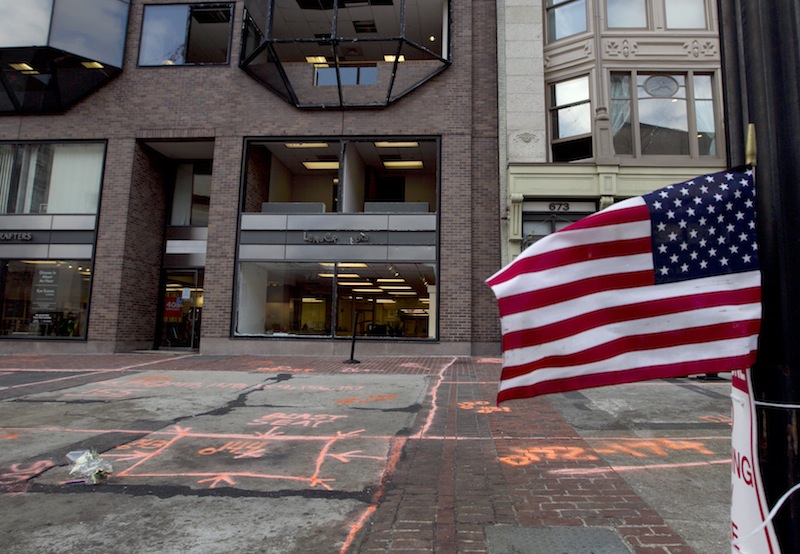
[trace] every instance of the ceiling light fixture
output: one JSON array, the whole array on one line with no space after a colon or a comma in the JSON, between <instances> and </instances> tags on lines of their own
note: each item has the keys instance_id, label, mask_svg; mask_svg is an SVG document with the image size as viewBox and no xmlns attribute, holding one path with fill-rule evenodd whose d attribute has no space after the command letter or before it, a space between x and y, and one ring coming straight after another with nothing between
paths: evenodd
<instances>
[{"instance_id":1,"label":"ceiling light fixture","mask_svg":"<svg viewBox=\"0 0 800 554\"><path fill-rule=\"evenodd\" d=\"M34 70L34 68L28 64L23 62L20 62L16 63L10 63L9 66L18 71L30 71Z\"/></svg>"},{"instance_id":2,"label":"ceiling light fixture","mask_svg":"<svg viewBox=\"0 0 800 554\"><path fill-rule=\"evenodd\" d=\"M285 148L324 148L328 147L328 143L322 142L295 142L291 143L284 143Z\"/></svg>"},{"instance_id":3,"label":"ceiling light fixture","mask_svg":"<svg viewBox=\"0 0 800 554\"><path fill-rule=\"evenodd\" d=\"M80 63L84 66L82 67L84 67L88 69L103 69L104 67L101 63L94 61L85 61Z\"/></svg>"},{"instance_id":4,"label":"ceiling light fixture","mask_svg":"<svg viewBox=\"0 0 800 554\"><path fill-rule=\"evenodd\" d=\"M302 163L305 168L311 170L339 170L339 162L317 161L306 161Z\"/></svg>"},{"instance_id":5,"label":"ceiling light fixture","mask_svg":"<svg viewBox=\"0 0 800 554\"><path fill-rule=\"evenodd\" d=\"M418 160L402 160L398 161L384 161L383 164L386 169L421 169L424 167L422 161Z\"/></svg>"},{"instance_id":6,"label":"ceiling light fixture","mask_svg":"<svg viewBox=\"0 0 800 554\"><path fill-rule=\"evenodd\" d=\"M387 62L392 63L396 61L400 62L404 62L406 60L405 59L404 55L400 55L399 57L395 55L384 55L384 61Z\"/></svg>"},{"instance_id":7,"label":"ceiling light fixture","mask_svg":"<svg viewBox=\"0 0 800 554\"><path fill-rule=\"evenodd\" d=\"M378 141L373 144L379 148L389 148L393 147L398 148L419 147L419 143L415 141Z\"/></svg>"}]
</instances>

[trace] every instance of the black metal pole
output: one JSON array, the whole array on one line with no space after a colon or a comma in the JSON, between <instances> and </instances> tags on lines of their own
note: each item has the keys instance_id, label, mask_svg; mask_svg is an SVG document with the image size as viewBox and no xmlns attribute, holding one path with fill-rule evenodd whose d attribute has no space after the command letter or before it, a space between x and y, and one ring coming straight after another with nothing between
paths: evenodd
<instances>
[{"instance_id":1,"label":"black metal pole","mask_svg":"<svg viewBox=\"0 0 800 554\"><path fill-rule=\"evenodd\" d=\"M355 309L355 299L353 302L353 309L352 330L351 351L349 360L345 360L344 363L357 364L361 362L358 360L354 359L354 355L356 339L356 330L359 312Z\"/></svg>"},{"instance_id":2,"label":"black metal pole","mask_svg":"<svg viewBox=\"0 0 800 554\"><path fill-rule=\"evenodd\" d=\"M798 100L800 67L800 6L796 0L718 0L723 39L722 46L731 165L743 163L745 125L754 123L758 148L756 176L760 267L762 272L762 327L756 364L752 370L754 401L771 404L756 408L759 458L767 503L771 506L800 479L800 405L800 235L796 227L800 219L800 104ZM787 500L773 522L782 552L800 552L800 493L796 493Z\"/></svg>"}]
</instances>

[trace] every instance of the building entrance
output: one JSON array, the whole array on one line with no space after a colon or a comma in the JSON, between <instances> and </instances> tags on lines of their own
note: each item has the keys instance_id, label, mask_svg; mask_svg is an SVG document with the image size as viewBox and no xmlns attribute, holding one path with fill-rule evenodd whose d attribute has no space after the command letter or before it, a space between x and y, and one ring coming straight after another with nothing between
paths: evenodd
<instances>
[{"instance_id":1,"label":"building entrance","mask_svg":"<svg viewBox=\"0 0 800 554\"><path fill-rule=\"evenodd\" d=\"M164 279L164 290L161 319L160 348L199 349L199 344L202 314L204 269L193 269L173 270L165 270Z\"/></svg>"}]
</instances>

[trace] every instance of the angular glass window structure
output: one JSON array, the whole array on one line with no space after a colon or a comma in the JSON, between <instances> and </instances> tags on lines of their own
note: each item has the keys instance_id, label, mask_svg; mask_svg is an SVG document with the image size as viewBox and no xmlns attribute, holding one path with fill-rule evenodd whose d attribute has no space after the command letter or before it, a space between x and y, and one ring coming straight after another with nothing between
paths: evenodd
<instances>
[{"instance_id":1,"label":"angular glass window structure","mask_svg":"<svg viewBox=\"0 0 800 554\"><path fill-rule=\"evenodd\" d=\"M249 75L298 108L384 107L415 89L449 66L449 9L447 0L246 0L241 66Z\"/></svg>"},{"instance_id":2,"label":"angular glass window structure","mask_svg":"<svg viewBox=\"0 0 800 554\"><path fill-rule=\"evenodd\" d=\"M182 4L171 4L167 5L146 5L144 12L142 37L139 55L139 66L227 64L229 60L229 49L233 10L233 4L200 4L196 5Z\"/></svg>"},{"instance_id":3,"label":"angular glass window structure","mask_svg":"<svg viewBox=\"0 0 800 554\"><path fill-rule=\"evenodd\" d=\"M121 72L130 4L129 0L29 0L22 2L15 0L0 0L0 114L60 113L115 77Z\"/></svg>"}]
</instances>

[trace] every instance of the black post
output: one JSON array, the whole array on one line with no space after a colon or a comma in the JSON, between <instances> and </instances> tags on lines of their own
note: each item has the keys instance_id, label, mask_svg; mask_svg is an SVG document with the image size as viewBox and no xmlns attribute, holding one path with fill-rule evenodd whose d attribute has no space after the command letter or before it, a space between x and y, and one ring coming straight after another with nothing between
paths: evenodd
<instances>
[{"instance_id":1,"label":"black post","mask_svg":"<svg viewBox=\"0 0 800 554\"><path fill-rule=\"evenodd\" d=\"M345 360L344 363L357 364L361 362L358 360L354 359L354 355L356 339L356 330L359 312L355 309L355 300L353 303L353 311L352 330L351 351L349 360Z\"/></svg>"},{"instance_id":2,"label":"black post","mask_svg":"<svg viewBox=\"0 0 800 554\"><path fill-rule=\"evenodd\" d=\"M757 429L759 440L759 459L768 505L773 506L780 497L800 480L800 411L796 407L800 402L800 235L797 225L800 220L800 104L798 100L800 68L800 7L796 0L719 0L726 99L726 118L728 122L730 163L737 166L743 162L746 123L755 124L757 147L757 167L756 176L760 267L762 271L762 325L757 362L752 371L754 400L771 404L757 407ZM773 521L782 552L800 552L800 492L790 497Z\"/></svg>"}]
</instances>

